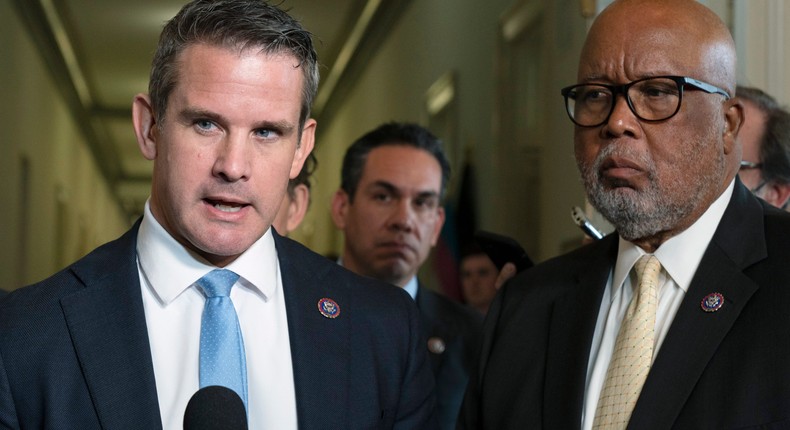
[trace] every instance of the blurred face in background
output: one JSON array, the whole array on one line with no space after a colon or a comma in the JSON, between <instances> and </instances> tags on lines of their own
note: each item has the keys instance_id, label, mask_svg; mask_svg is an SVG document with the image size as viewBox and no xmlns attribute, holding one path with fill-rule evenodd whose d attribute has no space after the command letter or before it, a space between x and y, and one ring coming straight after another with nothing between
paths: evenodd
<instances>
[{"instance_id":1,"label":"blurred face in background","mask_svg":"<svg viewBox=\"0 0 790 430\"><path fill-rule=\"evenodd\" d=\"M768 118L767 114L763 111L755 104L748 100L743 100L744 118L738 137L743 149L742 160L757 165L761 164L760 153L760 147L765 131ZM739 172L739 177L745 186L760 196L762 191L762 173L760 168L742 167Z\"/></svg>"},{"instance_id":2,"label":"blurred face in background","mask_svg":"<svg viewBox=\"0 0 790 430\"><path fill-rule=\"evenodd\" d=\"M460 267L460 277L462 294L466 304L483 314L487 313L488 308L497 291L495 284L499 272L495 265L485 253L469 254L461 260Z\"/></svg>"}]
</instances>

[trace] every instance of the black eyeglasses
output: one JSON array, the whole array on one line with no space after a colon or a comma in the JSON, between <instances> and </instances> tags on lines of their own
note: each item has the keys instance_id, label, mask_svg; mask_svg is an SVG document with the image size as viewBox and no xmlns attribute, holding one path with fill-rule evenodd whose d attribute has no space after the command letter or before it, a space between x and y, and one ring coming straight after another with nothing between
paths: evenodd
<instances>
[{"instance_id":1,"label":"black eyeglasses","mask_svg":"<svg viewBox=\"0 0 790 430\"><path fill-rule=\"evenodd\" d=\"M731 97L727 92L715 86L689 77L673 76L659 76L641 79L622 85L590 84L578 84L564 88L560 91L565 100L566 110L571 120L576 124L582 127L597 127L607 122L614 109L617 94L623 94L630 109L636 117L644 121L660 121L668 119L675 115L679 110L681 105L684 87L692 87L710 94L720 94L727 99Z\"/></svg>"}]
</instances>

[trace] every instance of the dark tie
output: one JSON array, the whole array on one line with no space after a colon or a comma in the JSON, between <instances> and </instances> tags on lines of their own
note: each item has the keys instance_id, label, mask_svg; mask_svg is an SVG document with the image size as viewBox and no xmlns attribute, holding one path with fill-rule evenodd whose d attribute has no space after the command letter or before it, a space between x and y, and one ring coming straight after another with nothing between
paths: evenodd
<instances>
[{"instance_id":1,"label":"dark tie","mask_svg":"<svg viewBox=\"0 0 790 430\"><path fill-rule=\"evenodd\" d=\"M205 306L202 314L200 348L199 375L201 388L215 385L227 387L235 391L243 401L246 408L247 401L246 361L242 336L236 312L229 295L232 287L238 279L239 275L229 270L221 269L215 269L199 279L197 283L206 298Z\"/></svg>"}]
</instances>

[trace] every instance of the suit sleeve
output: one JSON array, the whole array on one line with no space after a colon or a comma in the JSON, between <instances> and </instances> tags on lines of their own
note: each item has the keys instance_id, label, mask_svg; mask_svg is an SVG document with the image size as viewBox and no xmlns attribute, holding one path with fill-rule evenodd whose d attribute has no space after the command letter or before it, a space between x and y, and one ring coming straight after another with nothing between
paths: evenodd
<instances>
[{"instance_id":1,"label":"suit sleeve","mask_svg":"<svg viewBox=\"0 0 790 430\"><path fill-rule=\"evenodd\" d=\"M16 414L15 408L5 367L2 356L0 353L0 429L18 429L20 428Z\"/></svg>"},{"instance_id":2,"label":"suit sleeve","mask_svg":"<svg viewBox=\"0 0 790 430\"><path fill-rule=\"evenodd\" d=\"M459 416L457 427L458 430L476 430L483 429L482 414L482 404L481 391L482 380L487 362L487 358L490 351L492 340L494 336L497 322L501 312L503 291L501 290L496 296L490 307L485 320L479 352L472 363L469 380Z\"/></svg>"},{"instance_id":3,"label":"suit sleeve","mask_svg":"<svg viewBox=\"0 0 790 430\"><path fill-rule=\"evenodd\" d=\"M404 430L421 429L436 429L437 425L435 410L434 377L430 366L420 321L419 312L415 304L407 297L410 302L407 307L409 315L408 319L409 345L410 352L401 397L395 422L394 429Z\"/></svg>"}]
</instances>

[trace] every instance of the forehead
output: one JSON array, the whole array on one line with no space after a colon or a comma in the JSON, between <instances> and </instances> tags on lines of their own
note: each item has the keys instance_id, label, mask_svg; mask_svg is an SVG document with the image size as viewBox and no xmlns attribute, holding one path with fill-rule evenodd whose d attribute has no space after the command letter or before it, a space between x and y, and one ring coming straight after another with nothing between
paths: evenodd
<instances>
[{"instance_id":1,"label":"forehead","mask_svg":"<svg viewBox=\"0 0 790 430\"><path fill-rule=\"evenodd\" d=\"M483 253L471 254L464 257L461 261L461 267L479 267L483 266L485 267L490 266L494 266L494 264L486 254Z\"/></svg>"},{"instance_id":2,"label":"forehead","mask_svg":"<svg viewBox=\"0 0 790 430\"><path fill-rule=\"evenodd\" d=\"M278 110L298 111L300 107L303 77L297 61L293 56L283 53L266 54L257 48L237 49L205 44L194 44L183 50L179 55L177 64L178 70L178 77L173 93L187 94L194 98L199 97L247 109L278 107Z\"/></svg>"},{"instance_id":3,"label":"forehead","mask_svg":"<svg viewBox=\"0 0 790 430\"><path fill-rule=\"evenodd\" d=\"M707 15L694 1L618 1L602 12L591 28L582 51L579 67L579 80L583 81L602 77L626 81L653 75L666 74L692 76L699 78L705 63L710 62L708 44L717 36Z\"/></svg>"},{"instance_id":4,"label":"forehead","mask_svg":"<svg viewBox=\"0 0 790 430\"><path fill-rule=\"evenodd\" d=\"M377 147L371 150L367 157L363 171L361 183L366 184L373 182L387 182L397 187L407 189L416 189L424 191L434 191L438 193L441 185L441 167L433 155L426 150L406 145L393 144Z\"/></svg>"},{"instance_id":5,"label":"forehead","mask_svg":"<svg viewBox=\"0 0 790 430\"><path fill-rule=\"evenodd\" d=\"M697 76L701 55L698 44L687 43L688 37L666 28L658 28L619 32L615 29L608 33L592 35L585 46L579 65L579 81L584 82L589 80L602 79L623 83L648 76L665 75Z\"/></svg>"},{"instance_id":6,"label":"forehead","mask_svg":"<svg viewBox=\"0 0 790 430\"><path fill-rule=\"evenodd\" d=\"M743 149L743 159L750 161L754 161L759 160L760 141L763 137L767 120L767 114L751 101L747 100L742 100L744 115L744 120L739 131L738 137Z\"/></svg>"},{"instance_id":7,"label":"forehead","mask_svg":"<svg viewBox=\"0 0 790 430\"><path fill-rule=\"evenodd\" d=\"M768 115L758 106L753 102L749 100L745 99L741 99L743 107L744 113L744 125L748 124L753 125L760 125L764 124L767 120Z\"/></svg>"}]
</instances>

